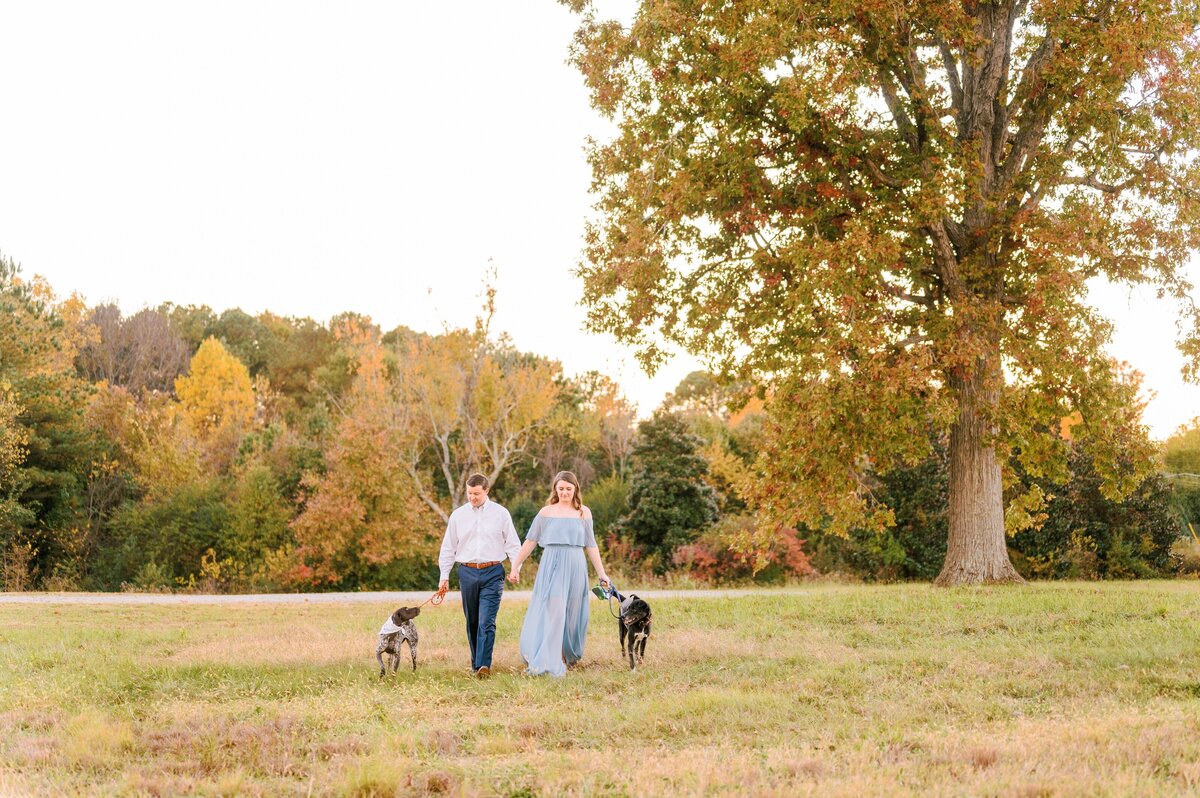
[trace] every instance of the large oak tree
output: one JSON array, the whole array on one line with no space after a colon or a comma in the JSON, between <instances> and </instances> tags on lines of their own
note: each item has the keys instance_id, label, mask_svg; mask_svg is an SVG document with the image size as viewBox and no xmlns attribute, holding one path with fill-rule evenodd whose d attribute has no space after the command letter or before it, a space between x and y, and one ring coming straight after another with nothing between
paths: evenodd
<instances>
[{"instance_id":1,"label":"large oak tree","mask_svg":"<svg viewBox=\"0 0 1200 798\"><path fill-rule=\"evenodd\" d=\"M872 499L872 476L924 457L932 433L949 432L949 546L939 584L1018 580L1007 556L1005 530L1035 524L1042 496L1005 496L1007 466L1017 457L1028 474L1061 472L1065 453L1057 420L1075 412L1106 465L1106 489L1115 495L1137 484L1137 424L1126 381L1103 351L1111 328L1087 303L1086 282L1094 277L1151 285L1181 299L1191 291L1181 269L1200 243L1198 4L1188 0L642 0L631 27L601 19L586 0L563 0L583 16L572 53L598 107L617 125L614 138L589 146L598 201L582 265L592 326L639 345L648 366L661 360L664 340L703 355L723 374L764 387L774 421L752 491L765 519L837 528L889 522L888 513ZM1190 309L1181 328L1182 347L1195 356L1200 347Z\"/></svg>"}]
</instances>

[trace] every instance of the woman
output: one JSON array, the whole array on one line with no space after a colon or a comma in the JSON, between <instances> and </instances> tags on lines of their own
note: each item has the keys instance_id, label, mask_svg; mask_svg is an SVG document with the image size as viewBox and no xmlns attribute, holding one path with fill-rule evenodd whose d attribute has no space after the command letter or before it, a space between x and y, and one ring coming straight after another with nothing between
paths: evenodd
<instances>
[{"instance_id":1,"label":"woman","mask_svg":"<svg viewBox=\"0 0 1200 798\"><path fill-rule=\"evenodd\" d=\"M590 510L582 504L577 476L564 470L555 476L549 501L534 520L510 571L509 580L515 583L519 580L521 566L537 544L544 548L535 580L532 597L520 634L520 652L530 675L564 675L568 666L576 663L582 658L589 619L589 594L586 558L591 560L601 584L609 584L596 543Z\"/></svg>"}]
</instances>

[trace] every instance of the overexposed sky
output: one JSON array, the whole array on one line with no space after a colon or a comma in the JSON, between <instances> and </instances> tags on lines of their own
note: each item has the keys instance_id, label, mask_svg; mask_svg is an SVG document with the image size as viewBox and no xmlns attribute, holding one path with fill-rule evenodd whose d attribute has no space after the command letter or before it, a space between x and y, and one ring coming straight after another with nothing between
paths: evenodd
<instances>
[{"instance_id":1,"label":"overexposed sky","mask_svg":"<svg viewBox=\"0 0 1200 798\"><path fill-rule=\"evenodd\" d=\"M577 20L553 0L317 3L307 2L37 2L0 4L0 251L21 263L26 275L43 274L62 295L78 290L91 303L115 299L127 313L165 301L326 319L347 309L368 314L386 329L401 324L426 331L471 324L488 267L498 272L497 328L509 332L519 348L558 358L570 374L596 369L616 377L646 414L698 363L678 356L652 379L643 374L628 349L582 330L581 285L570 273L579 260L590 176L582 151L587 135L606 136L607 124L589 108L581 76L564 61ZM1200 388L1182 384L1174 341L1174 308L1144 292L1097 288L1096 301L1118 324L1113 352L1145 372L1147 387L1157 393L1146 415L1158 438L1200 412ZM607 0L600 8L627 19L634 0Z\"/></svg>"}]
</instances>

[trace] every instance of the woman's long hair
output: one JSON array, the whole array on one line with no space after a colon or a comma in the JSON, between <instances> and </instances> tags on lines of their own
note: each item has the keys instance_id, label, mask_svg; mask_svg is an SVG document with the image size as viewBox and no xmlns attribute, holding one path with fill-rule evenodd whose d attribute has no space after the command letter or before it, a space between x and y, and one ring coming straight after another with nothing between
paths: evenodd
<instances>
[{"instance_id":1,"label":"woman's long hair","mask_svg":"<svg viewBox=\"0 0 1200 798\"><path fill-rule=\"evenodd\" d=\"M569 471L561 471L557 473L552 481L551 492L547 506L558 504L557 483L564 480L574 486L575 490L573 495L572 504L575 510L579 511L582 516L582 510L581 491L579 481L575 474Z\"/></svg>"}]
</instances>

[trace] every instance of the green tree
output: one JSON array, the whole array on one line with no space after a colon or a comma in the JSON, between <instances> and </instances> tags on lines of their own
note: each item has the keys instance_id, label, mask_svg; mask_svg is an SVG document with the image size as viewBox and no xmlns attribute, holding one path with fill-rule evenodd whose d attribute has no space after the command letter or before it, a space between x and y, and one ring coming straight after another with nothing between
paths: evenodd
<instances>
[{"instance_id":1,"label":"green tree","mask_svg":"<svg viewBox=\"0 0 1200 798\"><path fill-rule=\"evenodd\" d=\"M719 376L708 371L693 371L684 377L671 394L664 398L664 407L669 410L708 416L715 419L726 421L731 417L733 408L747 394L744 386L731 385L720 380Z\"/></svg>"},{"instance_id":2,"label":"green tree","mask_svg":"<svg viewBox=\"0 0 1200 798\"><path fill-rule=\"evenodd\" d=\"M0 555L19 543L32 553L29 565L41 578L51 575L55 569L78 560L81 554L79 499L97 444L83 420L90 387L75 375L74 360L81 340L76 322L83 316L83 304L75 298L60 302L44 280L22 281L17 264L0 255L0 473Z\"/></svg>"},{"instance_id":3,"label":"green tree","mask_svg":"<svg viewBox=\"0 0 1200 798\"><path fill-rule=\"evenodd\" d=\"M1016 497L1006 512L1002 488L1010 462L1039 473L1062 474L1067 449L1054 433L1062 417L1079 411L1111 496L1132 490L1151 465L1149 449L1124 460L1098 451L1119 448L1139 421L1128 410L1118 371L1104 353L1110 325L1086 304L1086 280L1096 276L1154 286L1180 298L1190 290L1180 268L1200 245L1200 139L1198 9L1194 0L1032 0L897 2L642 0L631 28L599 19L586 0L563 0L583 15L572 55L591 88L593 105L617 124L617 136L590 148L599 213L587 232L583 276L591 326L638 345L647 366L662 361L664 340L709 358L726 376L762 386L774 417L759 462L755 505L768 517L763 534L796 522L833 531L890 524L893 515L870 494L865 476L920 462L929 454L929 426L949 432L948 549L938 584L1018 581L1006 551L1006 518L1018 527L1037 515L1037 496ZM1188 331L1182 348L1200 355L1200 335Z\"/></svg>"},{"instance_id":4,"label":"green tree","mask_svg":"<svg viewBox=\"0 0 1200 798\"><path fill-rule=\"evenodd\" d=\"M244 364L252 377L264 372L268 362L268 354L275 344L273 330L256 318L238 308L233 308L223 312L208 329L208 335L221 341L225 348L235 357Z\"/></svg>"},{"instance_id":5,"label":"green tree","mask_svg":"<svg viewBox=\"0 0 1200 798\"><path fill-rule=\"evenodd\" d=\"M629 494L629 511L619 524L622 533L655 559L655 568L661 572L669 566L674 549L694 540L718 518L717 507L711 487L707 484L708 464L699 451L700 439L689 432L684 421L674 414L660 412L639 424L637 443L633 452L633 473Z\"/></svg>"},{"instance_id":6,"label":"green tree","mask_svg":"<svg viewBox=\"0 0 1200 798\"><path fill-rule=\"evenodd\" d=\"M592 512L595 533L601 541L605 535L618 526L620 519L629 512L630 481L616 471L587 486L583 494L583 499Z\"/></svg>"},{"instance_id":7,"label":"green tree","mask_svg":"<svg viewBox=\"0 0 1200 798\"><path fill-rule=\"evenodd\" d=\"M1044 484L1043 489L1050 498L1045 508L1046 520L1040 526L1020 532L1013 538L1013 546L1024 558L1023 565L1031 575L1058 578L1141 578L1171 575L1170 546L1179 537L1179 525L1172 513L1172 490L1160 474L1150 474L1131 492L1118 501L1105 494L1092 451L1086 443L1071 444L1069 478L1059 483Z\"/></svg>"},{"instance_id":8,"label":"green tree","mask_svg":"<svg viewBox=\"0 0 1200 798\"><path fill-rule=\"evenodd\" d=\"M260 562L268 552L275 551L294 541L288 525L292 517L292 507L281 494L279 485L270 468L263 464L252 464L240 475L233 493L231 505L231 525L228 538L228 549L240 567L249 568Z\"/></svg>"},{"instance_id":9,"label":"green tree","mask_svg":"<svg viewBox=\"0 0 1200 798\"><path fill-rule=\"evenodd\" d=\"M96 578L106 589L118 589L123 582L137 583L137 575L149 566L167 578L166 584L200 573L201 559L212 548L220 561L231 555L228 540L231 518L226 499L227 489L222 479L210 479L187 483L170 495L142 502L127 502L112 515L107 545L97 556Z\"/></svg>"},{"instance_id":10,"label":"green tree","mask_svg":"<svg viewBox=\"0 0 1200 798\"><path fill-rule=\"evenodd\" d=\"M6 383L0 383L0 543L5 543L14 530L34 521L32 513L21 505L19 498L25 486L25 482L21 478L19 467L24 462L27 452L26 445L30 437L30 431L19 422L21 407L14 398L11 387Z\"/></svg>"},{"instance_id":11,"label":"green tree","mask_svg":"<svg viewBox=\"0 0 1200 798\"><path fill-rule=\"evenodd\" d=\"M168 319L172 330L185 341L191 353L195 352L206 338L210 337L218 316L207 305L197 306L182 306L167 302L159 306L156 311Z\"/></svg>"},{"instance_id":12,"label":"green tree","mask_svg":"<svg viewBox=\"0 0 1200 798\"><path fill-rule=\"evenodd\" d=\"M1164 460L1168 471L1175 473L1200 474L1200 416L1187 424L1183 425L1166 440L1164 448Z\"/></svg>"},{"instance_id":13,"label":"green tree","mask_svg":"<svg viewBox=\"0 0 1200 798\"><path fill-rule=\"evenodd\" d=\"M333 337L330 330L309 318L283 318L264 312L258 319L269 332L268 342L265 346L265 362L264 373L273 389L285 399L288 405L284 410L284 416L295 421L299 418L298 412L312 407L322 398L315 385L317 372L327 363L334 350Z\"/></svg>"},{"instance_id":14,"label":"green tree","mask_svg":"<svg viewBox=\"0 0 1200 798\"><path fill-rule=\"evenodd\" d=\"M857 528L844 535L814 533L808 540L814 566L823 572L845 571L872 581L931 580L938 575L945 557L947 540L947 522L946 513L948 481L947 446L943 436L932 439L932 455L916 465L896 469L878 478L872 492L894 515L894 525L884 529Z\"/></svg>"}]
</instances>

